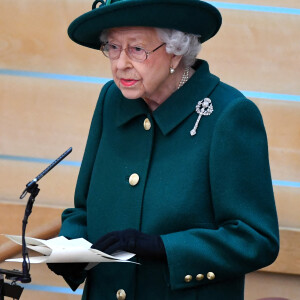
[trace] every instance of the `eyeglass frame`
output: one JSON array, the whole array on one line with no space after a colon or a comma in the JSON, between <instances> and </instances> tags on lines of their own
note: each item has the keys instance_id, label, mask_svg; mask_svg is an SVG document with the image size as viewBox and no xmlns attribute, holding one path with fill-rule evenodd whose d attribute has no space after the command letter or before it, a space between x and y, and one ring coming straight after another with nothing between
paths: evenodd
<instances>
[{"instance_id":1,"label":"eyeglass frame","mask_svg":"<svg viewBox=\"0 0 300 300\"><path fill-rule=\"evenodd\" d=\"M153 53L159 49L164 45L167 43L163 43L157 47L153 50L152 51L148 51L141 47L129 46L125 48L121 48L119 54L119 56L115 58L111 58L107 55L105 53L103 48L107 45L113 45L117 46L119 45L112 44L108 42L105 42L107 43L103 43L100 47L100 50L103 54L106 57L112 60L114 60L119 59L122 51L124 50L127 56L128 57L132 60L138 62L143 62L148 59L149 55ZM132 58L129 52L128 51L129 48L139 48L142 50L146 53L146 55L145 59L141 60L136 59Z\"/></svg>"}]
</instances>

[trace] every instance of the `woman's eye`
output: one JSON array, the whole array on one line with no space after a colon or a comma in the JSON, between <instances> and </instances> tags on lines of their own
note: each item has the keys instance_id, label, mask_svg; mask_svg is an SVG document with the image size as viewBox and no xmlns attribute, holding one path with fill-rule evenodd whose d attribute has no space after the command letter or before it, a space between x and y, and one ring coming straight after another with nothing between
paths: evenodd
<instances>
[{"instance_id":1,"label":"woman's eye","mask_svg":"<svg viewBox=\"0 0 300 300\"><path fill-rule=\"evenodd\" d=\"M113 44L109 44L109 49L115 51L115 50L119 50L120 48L121 47Z\"/></svg>"},{"instance_id":2,"label":"woman's eye","mask_svg":"<svg viewBox=\"0 0 300 300\"><path fill-rule=\"evenodd\" d=\"M131 51L135 53L139 53L143 51L144 51L144 49L139 47L131 47Z\"/></svg>"}]
</instances>

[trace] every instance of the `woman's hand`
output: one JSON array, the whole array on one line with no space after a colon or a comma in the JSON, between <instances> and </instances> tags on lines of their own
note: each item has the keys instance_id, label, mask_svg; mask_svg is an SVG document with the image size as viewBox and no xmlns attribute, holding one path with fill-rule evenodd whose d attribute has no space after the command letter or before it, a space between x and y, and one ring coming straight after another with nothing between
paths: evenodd
<instances>
[{"instance_id":1,"label":"woman's hand","mask_svg":"<svg viewBox=\"0 0 300 300\"><path fill-rule=\"evenodd\" d=\"M70 276L74 275L79 274L84 271L84 270L87 265L87 263L47 263L48 268L56 274L58 275L65 276Z\"/></svg>"},{"instance_id":2,"label":"woman's hand","mask_svg":"<svg viewBox=\"0 0 300 300\"><path fill-rule=\"evenodd\" d=\"M119 250L135 253L139 257L148 259L166 261L166 254L163 242L160 236L153 235L149 235L138 231L134 229L126 229L126 230L110 232L99 239L91 248L93 248L106 253L111 254Z\"/></svg>"}]
</instances>

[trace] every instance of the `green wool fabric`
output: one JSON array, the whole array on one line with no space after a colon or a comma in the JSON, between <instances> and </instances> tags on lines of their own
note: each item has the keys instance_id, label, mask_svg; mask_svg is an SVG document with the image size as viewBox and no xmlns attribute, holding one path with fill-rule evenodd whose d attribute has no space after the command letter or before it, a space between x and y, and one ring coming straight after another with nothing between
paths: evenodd
<instances>
[{"instance_id":1,"label":"green wool fabric","mask_svg":"<svg viewBox=\"0 0 300 300\"><path fill-rule=\"evenodd\" d=\"M152 113L142 99L130 100L123 97L120 91L112 81L103 86L95 111L75 192L75 208L67 209L62 215L63 222L60 234L72 238L83 237L94 243L103 235L111 231L132 228L161 236L166 250L167 264L137 259L140 265L121 263L102 263L83 275L79 281L77 277L66 279L74 289L87 276L83 299L91 300L106 299L115 299L117 290L124 289L127 295L126 299L134 300L173 299L177 300L202 299L218 300L222 299L243 300L245 274L265 266L273 262L278 252L278 226L268 158L267 140L262 118L256 106L235 89L223 83L209 72L208 63L199 60L195 66L196 72L187 83L173 94ZM211 115L202 117L195 136L189 135L199 115L195 112L195 105L206 97L210 97L214 110ZM137 173L140 179L137 185L131 186L128 181L132 173ZM151 121L151 130L145 130L143 124L146 117ZM215 273L215 279L208 280L207 272ZM204 280L196 281L196 274L204 274ZM190 282L185 281L186 274L193 276Z\"/></svg>"}]
</instances>

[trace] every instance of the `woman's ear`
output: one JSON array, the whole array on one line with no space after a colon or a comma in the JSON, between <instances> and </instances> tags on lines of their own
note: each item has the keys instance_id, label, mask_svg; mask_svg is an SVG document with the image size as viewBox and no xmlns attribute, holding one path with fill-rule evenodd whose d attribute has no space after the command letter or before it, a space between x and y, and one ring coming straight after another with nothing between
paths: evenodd
<instances>
[{"instance_id":1,"label":"woman's ear","mask_svg":"<svg viewBox=\"0 0 300 300\"><path fill-rule=\"evenodd\" d=\"M180 63L182 59L183 56L181 55L176 55L174 53L171 59L171 64L172 68L176 69Z\"/></svg>"}]
</instances>

